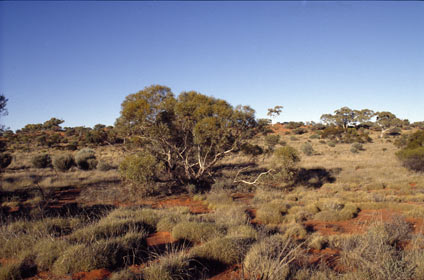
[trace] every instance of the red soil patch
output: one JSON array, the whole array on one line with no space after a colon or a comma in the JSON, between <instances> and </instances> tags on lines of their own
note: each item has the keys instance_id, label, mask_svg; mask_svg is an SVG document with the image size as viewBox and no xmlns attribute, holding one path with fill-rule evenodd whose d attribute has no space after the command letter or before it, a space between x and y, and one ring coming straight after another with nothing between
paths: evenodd
<instances>
[{"instance_id":1,"label":"red soil patch","mask_svg":"<svg viewBox=\"0 0 424 280\"><path fill-rule=\"evenodd\" d=\"M326 248L322 250L311 249L309 252L309 263L317 265L321 263L324 263L338 272L343 272L347 271L340 265L339 261L340 251L335 249L327 248Z\"/></svg>"},{"instance_id":2,"label":"red soil patch","mask_svg":"<svg viewBox=\"0 0 424 280\"><path fill-rule=\"evenodd\" d=\"M361 211L356 218L350 220L334 222L330 222L316 221L312 220L305 222L305 226L310 227L324 235L330 235L346 233L349 234L359 234L364 233L368 226L377 221L386 222L392 220L394 216L400 215L401 213L393 210L387 209L380 209L378 210L361 210ZM415 233L421 232L424 228L423 219L407 218L406 217L406 221L412 224Z\"/></svg>"},{"instance_id":3,"label":"red soil patch","mask_svg":"<svg viewBox=\"0 0 424 280\"><path fill-rule=\"evenodd\" d=\"M105 269L98 269L87 272L80 272L73 274L72 279L73 280L102 280L107 278L111 273L111 272Z\"/></svg>"},{"instance_id":4,"label":"red soil patch","mask_svg":"<svg viewBox=\"0 0 424 280\"><path fill-rule=\"evenodd\" d=\"M273 125L272 124L271 128L275 133L279 134L283 134L288 131L292 131L289 129L285 128L283 124L281 124L278 123Z\"/></svg>"},{"instance_id":5,"label":"red soil patch","mask_svg":"<svg viewBox=\"0 0 424 280\"><path fill-rule=\"evenodd\" d=\"M177 241L172 237L171 233L167 232L157 232L150 235L146 238L147 245L150 246L156 246L160 245L169 244Z\"/></svg>"},{"instance_id":6,"label":"red soil patch","mask_svg":"<svg viewBox=\"0 0 424 280\"><path fill-rule=\"evenodd\" d=\"M211 280L226 280L243 279L241 276L240 265L234 265L222 272L208 279Z\"/></svg>"}]
</instances>

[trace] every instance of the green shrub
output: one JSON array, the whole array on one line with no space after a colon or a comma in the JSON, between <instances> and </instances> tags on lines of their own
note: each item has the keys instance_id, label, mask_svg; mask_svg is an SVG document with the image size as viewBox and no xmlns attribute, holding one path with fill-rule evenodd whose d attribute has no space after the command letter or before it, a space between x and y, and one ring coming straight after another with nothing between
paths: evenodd
<instances>
[{"instance_id":1,"label":"green shrub","mask_svg":"<svg viewBox=\"0 0 424 280\"><path fill-rule=\"evenodd\" d=\"M420 147L416 148L406 148L397 152L396 155L405 167L411 170L419 172L423 172L424 170L424 147Z\"/></svg>"},{"instance_id":2,"label":"green shrub","mask_svg":"<svg viewBox=\"0 0 424 280\"><path fill-rule=\"evenodd\" d=\"M64 172L68 170L73 166L75 165L75 162L73 156L70 154L60 154L62 155L55 156L53 159L52 164L53 162L53 167L58 170Z\"/></svg>"},{"instance_id":3,"label":"green shrub","mask_svg":"<svg viewBox=\"0 0 424 280\"><path fill-rule=\"evenodd\" d=\"M119 167L119 171L122 176L136 186L145 194L148 194L152 192L151 188L159 173L162 169L162 166L153 155L145 152L140 153L127 156L121 163Z\"/></svg>"},{"instance_id":4,"label":"green shrub","mask_svg":"<svg viewBox=\"0 0 424 280\"><path fill-rule=\"evenodd\" d=\"M314 134L309 137L311 139L320 139L320 135L318 134Z\"/></svg>"},{"instance_id":5,"label":"green shrub","mask_svg":"<svg viewBox=\"0 0 424 280\"><path fill-rule=\"evenodd\" d=\"M12 163L12 158L11 154L7 153L0 153L0 168L5 168L10 165L11 161Z\"/></svg>"},{"instance_id":6,"label":"green shrub","mask_svg":"<svg viewBox=\"0 0 424 280\"><path fill-rule=\"evenodd\" d=\"M202 258L206 259L220 262L229 265L239 263L242 261L249 248L254 241L254 239L241 237L224 237L215 239L198 246L194 247L191 251L194 257Z\"/></svg>"},{"instance_id":7,"label":"green shrub","mask_svg":"<svg viewBox=\"0 0 424 280\"><path fill-rule=\"evenodd\" d=\"M270 134L266 136L265 137L265 142L267 146L271 149L275 149L273 148L279 143L280 139L280 135L276 134Z\"/></svg>"},{"instance_id":8,"label":"green shrub","mask_svg":"<svg viewBox=\"0 0 424 280\"><path fill-rule=\"evenodd\" d=\"M301 148L302 151L305 155L310 156L314 154L315 152L311 144L309 143L304 143Z\"/></svg>"},{"instance_id":9,"label":"green shrub","mask_svg":"<svg viewBox=\"0 0 424 280\"><path fill-rule=\"evenodd\" d=\"M353 153L358 153L359 151L363 151L364 149L361 143L353 143L350 150Z\"/></svg>"},{"instance_id":10,"label":"green shrub","mask_svg":"<svg viewBox=\"0 0 424 280\"><path fill-rule=\"evenodd\" d=\"M274 161L276 165L280 165L284 168L294 168L300 160L300 157L298 151L294 148L290 146L285 146L279 148L275 150L274 155Z\"/></svg>"},{"instance_id":11,"label":"green shrub","mask_svg":"<svg viewBox=\"0 0 424 280\"><path fill-rule=\"evenodd\" d=\"M50 166L51 166L52 160L51 162L51 158L49 154L38 154L40 155L36 155L31 159L32 165L36 168L46 168Z\"/></svg>"},{"instance_id":12,"label":"green shrub","mask_svg":"<svg viewBox=\"0 0 424 280\"><path fill-rule=\"evenodd\" d=\"M334 147L336 146L336 142L334 141L329 141L327 144L329 145L327 146Z\"/></svg>"},{"instance_id":13,"label":"green shrub","mask_svg":"<svg viewBox=\"0 0 424 280\"><path fill-rule=\"evenodd\" d=\"M91 170L96 168L98 162L97 161L95 155L95 151L91 149L87 148L84 148L77 152L75 156L75 161L79 169L86 170Z\"/></svg>"}]
</instances>

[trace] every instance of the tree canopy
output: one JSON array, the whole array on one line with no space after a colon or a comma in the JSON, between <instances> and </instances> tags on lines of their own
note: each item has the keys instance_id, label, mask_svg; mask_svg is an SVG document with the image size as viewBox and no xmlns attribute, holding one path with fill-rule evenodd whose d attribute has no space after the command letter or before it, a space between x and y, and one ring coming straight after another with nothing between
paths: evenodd
<instances>
[{"instance_id":1,"label":"tree canopy","mask_svg":"<svg viewBox=\"0 0 424 280\"><path fill-rule=\"evenodd\" d=\"M116 120L116 126L125 138L135 145L140 150L147 151L166 167L167 173L172 179L176 179L181 182L196 181L202 180L213 172L212 168L220 159L234 151L238 150L243 141L253 136L253 129L258 127L255 117L255 111L248 106L240 106L234 107L225 101L204 95L195 91L183 92L176 98L169 87L158 85L152 85L136 93L128 95L122 104L121 116Z\"/></svg>"}]
</instances>

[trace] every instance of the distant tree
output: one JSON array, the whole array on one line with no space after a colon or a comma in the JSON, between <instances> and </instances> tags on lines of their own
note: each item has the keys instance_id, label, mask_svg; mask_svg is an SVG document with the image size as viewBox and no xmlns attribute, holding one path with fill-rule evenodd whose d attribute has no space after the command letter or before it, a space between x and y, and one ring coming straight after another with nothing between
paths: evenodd
<instances>
[{"instance_id":1,"label":"distant tree","mask_svg":"<svg viewBox=\"0 0 424 280\"><path fill-rule=\"evenodd\" d=\"M182 182L198 182L210 179L214 171L214 167L218 161L227 155L238 150L243 142L256 134L254 129L258 127L254 114L254 110L247 106L241 106L233 107L225 101L206 96L195 91L183 92L176 98L167 86L153 85L133 94L128 95L122 104L121 116L116 120L116 126L123 137L134 143L138 151L147 152L155 158L157 162L163 164L170 178Z\"/></svg>"},{"instance_id":2,"label":"distant tree","mask_svg":"<svg viewBox=\"0 0 424 280\"><path fill-rule=\"evenodd\" d=\"M328 114L323 114L321 117L321 121L329 125L334 125L342 128L345 134L347 133L349 126L352 126L369 122L374 115L375 115L374 111L367 109L357 110L353 110L348 107L343 107L335 111L334 110L334 115Z\"/></svg>"},{"instance_id":3,"label":"distant tree","mask_svg":"<svg viewBox=\"0 0 424 280\"><path fill-rule=\"evenodd\" d=\"M385 134L387 132L391 129L395 127L401 127L403 122L403 121L396 117L393 113L385 111L381 112L377 112L376 115L376 124L381 128L381 132L380 137L381 139Z\"/></svg>"},{"instance_id":4,"label":"distant tree","mask_svg":"<svg viewBox=\"0 0 424 280\"><path fill-rule=\"evenodd\" d=\"M55 130L59 130L61 129L60 125L64 122L64 120L58 119L53 117L49 120L43 123L43 128L46 129Z\"/></svg>"},{"instance_id":5,"label":"distant tree","mask_svg":"<svg viewBox=\"0 0 424 280\"><path fill-rule=\"evenodd\" d=\"M6 114L8 113L6 107L8 99L3 95L0 95L0 116L8 115Z\"/></svg>"},{"instance_id":6,"label":"distant tree","mask_svg":"<svg viewBox=\"0 0 424 280\"><path fill-rule=\"evenodd\" d=\"M283 106L278 105L273 108L269 108L268 111L267 115L272 118L273 118L273 119L277 117L281 114L283 107Z\"/></svg>"}]
</instances>

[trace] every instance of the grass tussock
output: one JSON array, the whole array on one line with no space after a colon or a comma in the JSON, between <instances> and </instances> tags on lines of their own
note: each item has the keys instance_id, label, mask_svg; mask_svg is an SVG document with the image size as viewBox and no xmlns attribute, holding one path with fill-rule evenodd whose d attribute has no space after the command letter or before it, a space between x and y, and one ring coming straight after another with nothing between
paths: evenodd
<instances>
[{"instance_id":1,"label":"grass tussock","mask_svg":"<svg viewBox=\"0 0 424 280\"><path fill-rule=\"evenodd\" d=\"M215 261L225 264L229 265L239 263L242 261L249 248L254 240L250 238L240 237L224 237L222 238L217 238L201 245L193 248L191 251L194 257Z\"/></svg>"},{"instance_id":2,"label":"grass tussock","mask_svg":"<svg viewBox=\"0 0 424 280\"><path fill-rule=\"evenodd\" d=\"M224 230L220 227L214 223L204 222L196 222L183 222L179 223L173 228L172 232L172 236L174 239L181 240L179 239L187 240L194 243L199 243L204 242L211 239L219 237L224 235Z\"/></svg>"}]
</instances>

